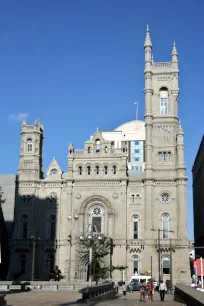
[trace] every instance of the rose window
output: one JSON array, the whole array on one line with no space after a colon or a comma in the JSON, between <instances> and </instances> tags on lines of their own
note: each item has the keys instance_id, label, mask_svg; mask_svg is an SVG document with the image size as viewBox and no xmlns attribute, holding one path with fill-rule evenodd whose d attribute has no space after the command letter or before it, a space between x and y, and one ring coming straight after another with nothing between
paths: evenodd
<instances>
[{"instance_id":1,"label":"rose window","mask_svg":"<svg viewBox=\"0 0 204 306\"><path fill-rule=\"evenodd\" d=\"M160 197L161 202L163 203L167 203L169 201L170 197L171 196L167 193L162 193Z\"/></svg>"},{"instance_id":2,"label":"rose window","mask_svg":"<svg viewBox=\"0 0 204 306\"><path fill-rule=\"evenodd\" d=\"M93 214L96 215L101 215L101 209L99 207L95 207L93 210Z\"/></svg>"}]
</instances>

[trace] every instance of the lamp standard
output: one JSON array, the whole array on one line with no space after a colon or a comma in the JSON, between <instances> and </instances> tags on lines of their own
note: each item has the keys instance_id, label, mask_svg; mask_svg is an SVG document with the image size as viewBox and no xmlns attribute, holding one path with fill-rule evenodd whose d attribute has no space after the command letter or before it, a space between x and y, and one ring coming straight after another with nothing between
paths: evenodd
<instances>
[{"instance_id":1,"label":"lamp standard","mask_svg":"<svg viewBox=\"0 0 204 306\"><path fill-rule=\"evenodd\" d=\"M89 281L89 286L92 286L92 267L93 251L93 245L94 241L98 239L100 242L103 238L103 236L99 234L97 235L93 235L93 225L91 224L89 224L89 226L87 234L83 235L80 236L80 240L83 241L86 237L89 241ZM97 227L96 229L96 234L97 232ZM90 227L90 232L89 230Z\"/></svg>"},{"instance_id":2,"label":"lamp standard","mask_svg":"<svg viewBox=\"0 0 204 306\"><path fill-rule=\"evenodd\" d=\"M41 239L40 237L36 238L36 236L31 236L31 237L33 240L33 247L32 258L32 262L31 277L31 281L34 281L35 273L35 261L36 245L36 239Z\"/></svg>"},{"instance_id":3,"label":"lamp standard","mask_svg":"<svg viewBox=\"0 0 204 306\"><path fill-rule=\"evenodd\" d=\"M72 280L71 279L71 256L72 240L72 224L70 227L70 234L68 236L68 241L70 242L69 253L69 261L68 276L68 281ZM73 220L73 218L76 222L79 218L78 214L75 214L74 217L74 219L70 214L67 218L67 219L70 223L71 225L71 223Z\"/></svg>"},{"instance_id":4,"label":"lamp standard","mask_svg":"<svg viewBox=\"0 0 204 306\"><path fill-rule=\"evenodd\" d=\"M170 233L175 232L171 230L151 229L153 231L157 231L158 233L158 279L160 284L161 278L161 254L160 256L161 252L161 242L160 233L163 232ZM172 275L173 271L172 266L172 248L171 233L170 236L170 281L171 293L173 289L173 282Z\"/></svg>"}]
</instances>

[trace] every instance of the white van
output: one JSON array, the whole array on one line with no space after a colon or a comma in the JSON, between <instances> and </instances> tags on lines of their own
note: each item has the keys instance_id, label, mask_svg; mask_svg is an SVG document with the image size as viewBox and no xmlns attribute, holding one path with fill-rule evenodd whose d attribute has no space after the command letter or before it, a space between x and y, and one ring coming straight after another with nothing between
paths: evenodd
<instances>
[{"instance_id":1,"label":"white van","mask_svg":"<svg viewBox=\"0 0 204 306\"><path fill-rule=\"evenodd\" d=\"M130 281L131 282L135 282L140 283L141 279L142 280L147 283L148 280L151 279L151 276L143 275L133 275L135 276L131 276Z\"/></svg>"}]
</instances>

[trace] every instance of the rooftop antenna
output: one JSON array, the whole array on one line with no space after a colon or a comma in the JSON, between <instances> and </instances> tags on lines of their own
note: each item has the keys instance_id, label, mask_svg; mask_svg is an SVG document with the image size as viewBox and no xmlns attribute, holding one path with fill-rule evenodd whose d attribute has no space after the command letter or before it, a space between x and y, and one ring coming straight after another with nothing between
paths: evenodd
<instances>
[{"instance_id":1,"label":"rooftop antenna","mask_svg":"<svg viewBox=\"0 0 204 306\"><path fill-rule=\"evenodd\" d=\"M138 118L138 102L137 101L133 103L136 105L136 121Z\"/></svg>"}]
</instances>

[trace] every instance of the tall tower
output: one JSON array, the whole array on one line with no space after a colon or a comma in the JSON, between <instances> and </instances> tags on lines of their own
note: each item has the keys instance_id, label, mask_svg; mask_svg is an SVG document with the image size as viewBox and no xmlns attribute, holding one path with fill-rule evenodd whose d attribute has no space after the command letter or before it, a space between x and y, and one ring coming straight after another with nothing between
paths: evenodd
<instances>
[{"instance_id":1,"label":"tall tower","mask_svg":"<svg viewBox=\"0 0 204 306\"><path fill-rule=\"evenodd\" d=\"M42 157L43 135L43 126L38 120L32 125L27 125L24 119L22 123L21 142L20 155L20 160L18 170L18 181L35 181L40 179L43 177L42 166Z\"/></svg>"},{"instance_id":2,"label":"tall tower","mask_svg":"<svg viewBox=\"0 0 204 306\"><path fill-rule=\"evenodd\" d=\"M183 132L178 117L178 97L179 93L178 80L179 73L178 64L178 55L175 43L173 44L172 57L171 62L154 62L152 55L152 44L148 27L147 25L146 36L144 45L145 55L145 68L144 72L145 82L145 124L146 132L145 155L146 160L145 179L145 205L146 227L146 237L152 237L153 233L150 229L158 228L162 230L164 224L162 221L162 214L169 218L170 224L168 230L173 232L171 236L177 239L187 239L186 214L186 168L184 162L184 155Z\"/></svg>"}]
</instances>

